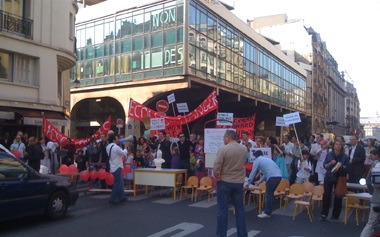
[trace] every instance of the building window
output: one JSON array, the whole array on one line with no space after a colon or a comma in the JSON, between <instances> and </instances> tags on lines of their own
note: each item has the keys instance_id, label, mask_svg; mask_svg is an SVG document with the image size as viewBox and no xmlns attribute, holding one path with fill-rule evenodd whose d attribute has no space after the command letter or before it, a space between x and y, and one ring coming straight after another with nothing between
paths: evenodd
<instances>
[{"instance_id":1,"label":"building window","mask_svg":"<svg viewBox=\"0 0 380 237\"><path fill-rule=\"evenodd\" d=\"M69 20L69 39L73 40L74 32L74 17L72 13L70 11Z\"/></svg>"},{"instance_id":2,"label":"building window","mask_svg":"<svg viewBox=\"0 0 380 237\"><path fill-rule=\"evenodd\" d=\"M1 52L0 53L0 80L7 80L7 81L11 80L11 79L12 55L7 53Z\"/></svg>"},{"instance_id":3,"label":"building window","mask_svg":"<svg viewBox=\"0 0 380 237\"><path fill-rule=\"evenodd\" d=\"M24 9L24 1L22 0L0 0L0 10L2 10L8 13L21 17L23 17L24 13L23 11Z\"/></svg>"}]
</instances>

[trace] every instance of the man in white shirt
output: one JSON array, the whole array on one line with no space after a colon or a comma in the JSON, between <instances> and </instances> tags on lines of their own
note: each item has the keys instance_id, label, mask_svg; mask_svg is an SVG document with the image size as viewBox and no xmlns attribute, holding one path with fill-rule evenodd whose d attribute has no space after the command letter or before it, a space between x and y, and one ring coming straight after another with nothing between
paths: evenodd
<instances>
[{"instance_id":1,"label":"man in white shirt","mask_svg":"<svg viewBox=\"0 0 380 237\"><path fill-rule=\"evenodd\" d=\"M255 147L256 145L256 143L249 138L249 136L248 132L244 131L242 133L242 139L244 140L241 140L241 144L244 145L246 145L246 143L250 143L251 145L251 147Z\"/></svg>"},{"instance_id":2,"label":"man in white shirt","mask_svg":"<svg viewBox=\"0 0 380 237\"><path fill-rule=\"evenodd\" d=\"M323 162L319 162L318 164L318 160L320 160L320 158L322 151L322 147L321 143L323 140L323 135L319 133L317 135L316 133L315 139L316 143L312 144L310 150L310 156L312 159L312 171L313 173L316 172L318 176L318 182L322 182L323 184L324 176L323 172L320 172L321 168L321 165L323 169ZM324 147L326 144L328 143L324 143Z\"/></svg>"},{"instance_id":3,"label":"man in white shirt","mask_svg":"<svg viewBox=\"0 0 380 237\"><path fill-rule=\"evenodd\" d=\"M288 173L289 174L291 174L291 164L293 159L292 154L293 156L294 144L289 140L291 139L290 135L284 135L283 139L284 143L282 145L284 146L285 150L285 162Z\"/></svg>"},{"instance_id":4,"label":"man in white shirt","mask_svg":"<svg viewBox=\"0 0 380 237\"><path fill-rule=\"evenodd\" d=\"M111 194L109 201L111 204L115 204L118 202L124 202L128 200L125 196L124 191L124 185L122 175L122 170L124 166L122 158L124 155L125 157L128 155L128 151L126 149L122 150L117 144L119 139L117 135L111 134L108 139L109 143L106 148L107 153L109 157L110 168L110 172L113 174L114 178L114 182Z\"/></svg>"}]
</instances>

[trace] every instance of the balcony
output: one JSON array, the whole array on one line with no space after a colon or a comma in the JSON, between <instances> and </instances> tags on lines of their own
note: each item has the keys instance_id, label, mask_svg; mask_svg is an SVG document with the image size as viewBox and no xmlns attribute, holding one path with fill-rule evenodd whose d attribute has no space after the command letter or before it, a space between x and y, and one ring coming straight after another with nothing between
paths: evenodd
<instances>
[{"instance_id":1,"label":"balcony","mask_svg":"<svg viewBox=\"0 0 380 237\"><path fill-rule=\"evenodd\" d=\"M9 13L4 11L0 10L0 31L12 33L23 36L24 37L30 39L32 39L33 35L32 33L33 25L33 20L15 15Z\"/></svg>"}]
</instances>

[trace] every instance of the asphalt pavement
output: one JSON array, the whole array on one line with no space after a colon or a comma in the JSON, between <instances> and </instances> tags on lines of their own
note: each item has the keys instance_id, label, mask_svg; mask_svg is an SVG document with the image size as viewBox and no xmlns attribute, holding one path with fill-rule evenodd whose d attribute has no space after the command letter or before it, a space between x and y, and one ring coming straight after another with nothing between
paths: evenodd
<instances>
[{"instance_id":1,"label":"asphalt pavement","mask_svg":"<svg viewBox=\"0 0 380 237\"><path fill-rule=\"evenodd\" d=\"M141 192L135 197L129 197L128 202L112 205L107 202L109 194L99 193L84 193L89 187L85 184L79 184L81 193L76 205L70 208L67 216L63 219L54 221L41 217L33 217L0 223L0 236L24 237L41 237L45 236L64 237L95 237L99 236L126 237L202 237L215 236L217 204L215 196L208 201L206 195L196 202L190 200L190 196L181 199L173 200L172 193L169 189L157 190L153 193L145 194ZM367 219L363 222L360 214L359 225L356 225L354 212L350 211L347 225L343 224L344 211L343 209L339 220L333 221L319 221L321 207L315 207L313 211L314 218L311 223L305 209L293 221L294 203L292 202L286 207L279 208L279 200L274 200L275 207L272 217L267 219L261 219L257 217L258 212L257 201L246 206L246 217L248 237L316 237L359 236L365 224ZM228 231L227 236L237 236L234 214L231 207L229 213Z\"/></svg>"}]
</instances>

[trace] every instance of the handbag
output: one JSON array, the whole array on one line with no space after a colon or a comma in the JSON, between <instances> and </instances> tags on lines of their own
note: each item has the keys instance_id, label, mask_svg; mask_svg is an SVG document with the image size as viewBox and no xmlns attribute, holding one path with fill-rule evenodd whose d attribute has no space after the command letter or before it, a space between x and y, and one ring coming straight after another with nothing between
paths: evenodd
<instances>
[{"instance_id":1,"label":"handbag","mask_svg":"<svg viewBox=\"0 0 380 237\"><path fill-rule=\"evenodd\" d=\"M337 182L335 188L335 197L338 198L342 198L346 195L347 191L347 180L346 176L340 176L337 178Z\"/></svg>"}]
</instances>

